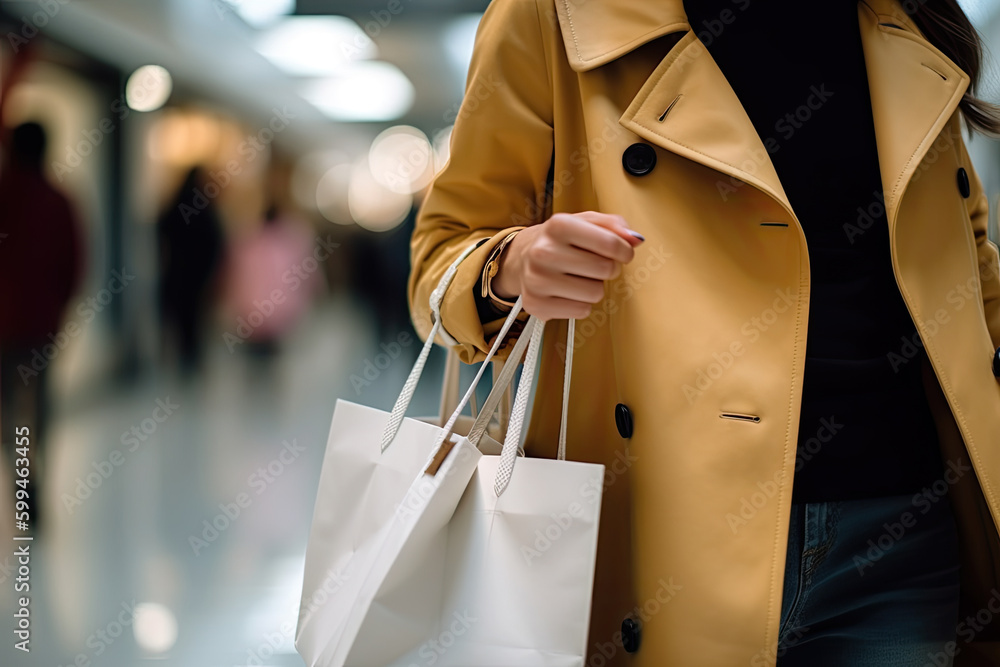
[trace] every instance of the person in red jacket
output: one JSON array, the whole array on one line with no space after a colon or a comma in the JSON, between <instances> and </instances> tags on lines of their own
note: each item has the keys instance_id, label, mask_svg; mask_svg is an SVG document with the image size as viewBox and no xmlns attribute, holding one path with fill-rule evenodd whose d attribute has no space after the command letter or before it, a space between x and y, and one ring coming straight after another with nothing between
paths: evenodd
<instances>
[{"instance_id":1,"label":"person in red jacket","mask_svg":"<svg viewBox=\"0 0 1000 667\"><path fill-rule=\"evenodd\" d=\"M30 494L31 516L37 521L37 482L43 472L39 467L48 417L47 379L52 362L70 336L62 330L63 317L71 297L79 285L83 265L81 236L76 216L69 200L48 181L43 168L47 140L44 128L34 121L17 126L11 133L0 177L0 344L0 426L4 448L10 462L14 462L15 428L29 428L30 450L34 452L30 474L33 490Z\"/></svg>"}]
</instances>

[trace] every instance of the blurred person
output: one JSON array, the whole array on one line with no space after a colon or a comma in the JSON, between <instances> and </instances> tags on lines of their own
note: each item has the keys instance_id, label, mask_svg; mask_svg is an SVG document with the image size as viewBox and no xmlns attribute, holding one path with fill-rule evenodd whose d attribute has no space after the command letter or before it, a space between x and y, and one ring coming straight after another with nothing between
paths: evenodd
<instances>
[{"instance_id":1,"label":"blurred person","mask_svg":"<svg viewBox=\"0 0 1000 667\"><path fill-rule=\"evenodd\" d=\"M241 349L259 362L265 371L280 348L280 343L304 317L322 284L324 272L306 258L319 262L327 251L323 250L319 259L313 256L314 238L309 225L289 214L282 213L276 203L268 207L261 222L249 233L233 238L227 250L223 273L223 296L225 304L225 341L231 353Z\"/></svg>"},{"instance_id":2,"label":"blurred person","mask_svg":"<svg viewBox=\"0 0 1000 667\"><path fill-rule=\"evenodd\" d=\"M29 426L32 453L30 479L34 488L31 492L31 511L37 526L39 492L48 422L50 417L48 383L52 362L68 341L72 332L61 331L63 317L71 297L79 287L83 270L82 234L71 202L49 182L44 172L47 136L42 124L28 122L18 126L10 133L7 156L0 172L0 389L2 412L3 443L9 464L15 461L14 428Z\"/></svg>"},{"instance_id":3,"label":"blurred person","mask_svg":"<svg viewBox=\"0 0 1000 667\"><path fill-rule=\"evenodd\" d=\"M203 189L205 182L203 169L195 167L188 172L171 203L162 213L157 224L157 234L159 250L159 304L166 351L175 351L177 365L184 377L189 377L201 364L203 355L202 336L206 320L206 313L214 295L215 282L224 252L225 236L214 199L207 197Z\"/></svg>"},{"instance_id":4,"label":"blurred person","mask_svg":"<svg viewBox=\"0 0 1000 667\"><path fill-rule=\"evenodd\" d=\"M361 230L353 236L351 252L354 290L364 299L374 318L375 340L379 342L395 341L402 332L413 332L406 300L406 286L409 275L409 245L417 210L413 207L398 226L390 230L378 232ZM410 345L403 354L415 359L420 349Z\"/></svg>"},{"instance_id":5,"label":"blurred person","mask_svg":"<svg viewBox=\"0 0 1000 667\"><path fill-rule=\"evenodd\" d=\"M430 333L429 296L448 267L473 243L443 298L440 318L464 363L481 362L515 301L546 324L526 452L553 459L556 452L568 321L577 318L568 420L567 457L606 466L587 664L852 667L1000 665L1000 534L1000 258L988 235L988 200L962 137L963 128L1000 135L1000 109L975 97L982 68L982 40L956 0L868 0L839 4L738 0L586 0L497 0L489 4L479 26L463 105L452 129L450 158L423 203L412 240L411 309L422 338Z\"/></svg>"}]
</instances>

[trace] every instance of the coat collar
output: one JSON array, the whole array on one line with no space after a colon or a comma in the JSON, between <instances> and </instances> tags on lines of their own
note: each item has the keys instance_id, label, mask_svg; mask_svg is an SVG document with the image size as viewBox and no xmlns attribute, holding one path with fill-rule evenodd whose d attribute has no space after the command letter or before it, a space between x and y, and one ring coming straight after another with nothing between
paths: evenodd
<instances>
[{"instance_id":1,"label":"coat collar","mask_svg":"<svg viewBox=\"0 0 1000 667\"><path fill-rule=\"evenodd\" d=\"M643 0L554 0L570 65L575 71L586 71L607 63L660 36L670 33L690 30L682 0L663 0L659 1Z\"/></svg>"},{"instance_id":2,"label":"coat collar","mask_svg":"<svg viewBox=\"0 0 1000 667\"><path fill-rule=\"evenodd\" d=\"M651 143L744 181L771 195L791 212L791 207L764 146L724 75L691 29L681 0L554 0L570 66L577 72L588 72L619 57L660 36L675 32L685 32L640 88L618 122ZM896 0L861 0L857 6L873 111L876 140L889 223L893 227L903 191L931 144L952 116L968 86L969 76L924 38Z\"/></svg>"}]
</instances>

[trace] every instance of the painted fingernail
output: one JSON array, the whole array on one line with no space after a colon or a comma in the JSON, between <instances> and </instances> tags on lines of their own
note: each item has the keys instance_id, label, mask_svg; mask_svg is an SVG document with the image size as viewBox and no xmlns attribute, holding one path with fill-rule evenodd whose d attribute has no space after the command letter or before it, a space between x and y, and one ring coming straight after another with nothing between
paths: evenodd
<instances>
[{"instance_id":1,"label":"painted fingernail","mask_svg":"<svg viewBox=\"0 0 1000 667\"><path fill-rule=\"evenodd\" d=\"M645 241L645 237L637 231L629 229L628 233L641 241Z\"/></svg>"}]
</instances>

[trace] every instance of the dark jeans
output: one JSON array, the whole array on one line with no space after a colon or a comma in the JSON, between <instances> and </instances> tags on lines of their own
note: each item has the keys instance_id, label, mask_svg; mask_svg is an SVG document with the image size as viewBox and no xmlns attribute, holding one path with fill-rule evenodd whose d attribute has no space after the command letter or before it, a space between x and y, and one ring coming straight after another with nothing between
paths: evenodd
<instances>
[{"instance_id":1,"label":"dark jeans","mask_svg":"<svg viewBox=\"0 0 1000 667\"><path fill-rule=\"evenodd\" d=\"M930 656L939 654L947 642L955 640L958 619L959 563L956 526L947 496L923 495L917 499L912 495L839 502L793 504L791 513L777 667L915 667L951 665L932 661Z\"/></svg>"}]
</instances>

